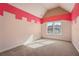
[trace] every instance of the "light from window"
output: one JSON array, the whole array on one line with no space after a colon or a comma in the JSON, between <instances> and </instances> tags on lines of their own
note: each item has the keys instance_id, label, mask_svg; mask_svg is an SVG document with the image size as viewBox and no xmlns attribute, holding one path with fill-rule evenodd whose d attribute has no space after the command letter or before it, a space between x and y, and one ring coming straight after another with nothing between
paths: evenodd
<instances>
[{"instance_id":1,"label":"light from window","mask_svg":"<svg viewBox=\"0 0 79 59\"><path fill-rule=\"evenodd\" d=\"M47 25L47 33L50 34L61 34L61 22L55 21L57 22L48 22Z\"/></svg>"}]
</instances>

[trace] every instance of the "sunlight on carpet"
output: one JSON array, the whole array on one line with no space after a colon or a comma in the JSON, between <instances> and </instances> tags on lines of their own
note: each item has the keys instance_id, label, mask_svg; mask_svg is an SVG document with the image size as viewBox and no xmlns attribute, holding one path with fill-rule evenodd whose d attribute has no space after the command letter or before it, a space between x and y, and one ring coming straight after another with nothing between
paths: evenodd
<instances>
[{"instance_id":1,"label":"sunlight on carpet","mask_svg":"<svg viewBox=\"0 0 79 59\"><path fill-rule=\"evenodd\" d=\"M43 47L50 44L55 43L54 41L50 40L38 40L33 42L29 43L31 44L26 45L31 48L36 48Z\"/></svg>"}]
</instances>

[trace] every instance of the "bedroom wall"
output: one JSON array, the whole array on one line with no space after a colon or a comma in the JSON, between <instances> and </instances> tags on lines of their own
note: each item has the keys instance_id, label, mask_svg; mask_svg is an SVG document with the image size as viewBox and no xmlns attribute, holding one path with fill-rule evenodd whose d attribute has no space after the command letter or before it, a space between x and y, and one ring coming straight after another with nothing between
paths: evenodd
<instances>
[{"instance_id":1,"label":"bedroom wall","mask_svg":"<svg viewBox=\"0 0 79 59\"><path fill-rule=\"evenodd\" d=\"M3 23L4 19L3 21L3 16L0 16L0 51L3 47L1 46L3 46L2 44L3 40L2 42L3 39L3 35L4 31L3 29L4 25Z\"/></svg>"},{"instance_id":2,"label":"bedroom wall","mask_svg":"<svg viewBox=\"0 0 79 59\"><path fill-rule=\"evenodd\" d=\"M74 22L73 20L72 29L72 42L75 47L78 51L79 53L79 15Z\"/></svg>"},{"instance_id":3,"label":"bedroom wall","mask_svg":"<svg viewBox=\"0 0 79 59\"><path fill-rule=\"evenodd\" d=\"M75 47L78 51L79 53L79 11L78 13L79 9L79 3L76 3L73 9L72 14L72 20L73 18L72 27L72 42Z\"/></svg>"},{"instance_id":4,"label":"bedroom wall","mask_svg":"<svg viewBox=\"0 0 79 59\"><path fill-rule=\"evenodd\" d=\"M71 41L71 19L70 19L72 17L68 16L70 14L66 11L63 9L59 7L57 7L58 8L52 9L47 11L47 12L44 17L45 17L45 20L44 21L46 21L46 22L43 23L42 25L42 36L43 38L58 39L59 40ZM48 34L46 29L48 28L46 26L47 21L50 22L50 19L52 23L53 21L59 21L62 22L61 28L62 27L62 34L61 35L50 35ZM62 16L63 14L67 14L66 16L68 16L68 20L67 17L64 18L64 16ZM49 18L46 18L46 17L49 17ZM68 14L67 14L68 13ZM66 19L67 19L67 20ZM47 21L46 20L47 20Z\"/></svg>"},{"instance_id":5,"label":"bedroom wall","mask_svg":"<svg viewBox=\"0 0 79 59\"><path fill-rule=\"evenodd\" d=\"M3 29L4 29L4 32L3 33L4 35L3 35L3 39L0 39L0 42L2 42L2 43L0 43L1 46L0 46L0 52L3 51L16 47L16 46L20 45L26 42L28 43L29 42L28 40L32 41L32 40L40 39L41 38L41 25L39 23L35 23L33 20L32 22L28 22L28 21L26 21L26 18L24 18L21 20L15 18L15 15L8 12L4 12L4 16L2 16L3 18L2 20L0 16L0 21L3 23L4 27ZM3 22L2 21L3 20ZM1 25L2 26L2 25ZM1 31L0 31L1 32ZM28 41L28 42L27 42Z\"/></svg>"},{"instance_id":6,"label":"bedroom wall","mask_svg":"<svg viewBox=\"0 0 79 59\"><path fill-rule=\"evenodd\" d=\"M42 37L45 38L56 39L60 40L71 41L71 23L72 22L68 21L61 20L62 24L61 26L62 28L62 34L60 35L50 35L48 34L46 28L47 30L46 23L42 24L42 29L43 27L42 32Z\"/></svg>"},{"instance_id":7,"label":"bedroom wall","mask_svg":"<svg viewBox=\"0 0 79 59\"><path fill-rule=\"evenodd\" d=\"M2 43L0 43L0 52L10 49L20 45L24 43L25 44L29 43L30 41L32 41L32 40L40 39L41 38L41 24L38 23L36 23L33 21L30 22L30 21L28 22L26 18L22 18L22 19L16 19L16 15L15 14L12 14L13 11L14 13L16 13L12 10L12 12L10 13L9 11L11 11L10 8L15 8L14 10L19 9L23 10L23 11L27 12L35 16L36 15L37 17L40 17L40 18L43 17L43 16L46 11L48 9L44 8L38 4L37 6L36 4L30 5L29 4L26 4L26 5L25 4L10 4L9 6L10 6L9 11L7 12L4 11L3 16L0 16L0 20L2 24L3 24L4 26L1 25L3 28L2 30L4 29L4 31L2 32L3 33L3 35L1 34L3 36L3 39L0 39L0 42L2 42ZM7 6L7 4L3 6ZM13 5L14 7L11 6L10 5ZM26 9L25 7L27 7ZM8 9L8 6L7 9ZM20 10L19 11L20 12ZM16 7L16 8L15 7ZM22 11L21 11L22 12ZM1 17L2 17L2 18ZM3 21L3 22L2 22ZM1 27L0 28L1 28ZM0 32L1 32L1 31Z\"/></svg>"}]
</instances>

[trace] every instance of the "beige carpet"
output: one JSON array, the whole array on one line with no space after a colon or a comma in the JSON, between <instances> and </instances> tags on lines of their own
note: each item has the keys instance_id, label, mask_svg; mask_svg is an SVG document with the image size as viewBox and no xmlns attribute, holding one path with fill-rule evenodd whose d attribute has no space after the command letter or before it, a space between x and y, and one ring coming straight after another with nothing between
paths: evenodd
<instances>
[{"instance_id":1,"label":"beige carpet","mask_svg":"<svg viewBox=\"0 0 79 59\"><path fill-rule=\"evenodd\" d=\"M41 45L42 46L36 47L32 45L32 46L29 46L29 45L27 46L27 45L23 45L15 48L5 52L6 52L0 53L1 56L78 56L79 54L77 51L74 47L71 42L66 42L67 41L51 40L52 42L51 44L47 44L45 43L45 41L43 41L44 42L44 44L46 44L46 45ZM38 43L43 44L37 41L36 43ZM48 40L48 39L47 39ZM47 41L46 41L47 42ZM37 45L36 46L37 46Z\"/></svg>"}]
</instances>

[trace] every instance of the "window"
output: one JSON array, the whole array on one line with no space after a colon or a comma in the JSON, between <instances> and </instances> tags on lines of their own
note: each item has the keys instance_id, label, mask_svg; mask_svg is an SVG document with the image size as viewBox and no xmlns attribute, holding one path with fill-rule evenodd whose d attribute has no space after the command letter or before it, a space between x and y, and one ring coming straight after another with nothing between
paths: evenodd
<instances>
[{"instance_id":1,"label":"window","mask_svg":"<svg viewBox=\"0 0 79 59\"><path fill-rule=\"evenodd\" d=\"M57 21L55 22L48 22L47 25L47 33L50 34L61 34L61 22Z\"/></svg>"}]
</instances>

